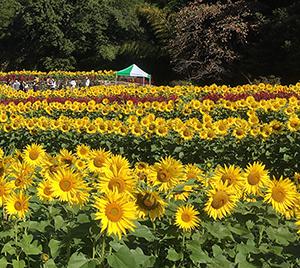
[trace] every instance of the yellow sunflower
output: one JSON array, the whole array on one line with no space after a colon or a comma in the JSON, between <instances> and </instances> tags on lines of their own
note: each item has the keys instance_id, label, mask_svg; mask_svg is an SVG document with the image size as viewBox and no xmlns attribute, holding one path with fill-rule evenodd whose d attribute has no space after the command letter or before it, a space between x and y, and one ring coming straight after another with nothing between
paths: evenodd
<instances>
[{"instance_id":1,"label":"yellow sunflower","mask_svg":"<svg viewBox=\"0 0 300 268\"><path fill-rule=\"evenodd\" d=\"M108 235L117 235L120 240L123 233L125 236L128 230L133 231L135 226L134 222L137 218L137 213L135 204L128 195L119 193L114 190L107 195L100 198L96 198L94 206L97 210L95 214L95 220L101 220L101 232L104 232L106 230Z\"/></svg>"},{"instance_id":2,"label":"yellow sunflower","mask_svg":"<svg viewBox=\"0 0 300 268\"><path fill-rule=\"evenodd\" d=\"M80 173L77 173L73 172L73 170L65 168L59 168L56 173L54 173L50 180L52 191L53 189L53 196L58 198L62 201L66 201L72 204L77 203L79 203L77 199L81 192L86 192L89 190L87 185L85 181L83 179Z\"/></svg>"},{"instance_id":3,"label":"yellow sunflower","mask_svg":"<svg viewBox=\"0 0 300 268\"><path fill-rule=\"evenodd\" d=\"M78 145L76 148L76 152L79 158L83 159L87 159L89 156L90 151L90 147L86 145L82 144L83 145Z\"/></svg>"},{"instance_id":4,"label":"yellow sunflower","mask_svg":"<svg viewBox=\"0 0 300 268\"><path fill-rule=\"evenodd\" d=\"M0 178L0 207L2 207L5 201L9 196L13 188L13 183L11 182L9 182L5 179L1 177Z\"/></svg>"},{"instance_id":5,"label":"yellow sunflower","mask_svg":"<svg viewBox=\"0 0 300 268\"><path fill-rule=\"evenodd\" d=\"M226 181L224 185L224 183L220 182L219 184L213 185L213 187L208 193L208 200L205 205L204 211L211 217L215 219L221 219L228 215L232 212L236 205L239 198L234 189L226 184L228 183Z\"/></svg>"},{"instance_id":6,"label":"yellow sunflower","mask_svg":"<svg viewBox=\"0 0 300 268\"><path fill-rule=\"evenodd\" d=\"M31 185L33 181L34 171L34 167L31 165L29 165L24 162L22 163L18 161L16 161L16 162L12 164L11 169L10 177L14 180L11 181L14 183L15 188L18 188L23 190L27 188Z\"/></svg>"},{"instance_id":7,"label":"yellow sunflower","mask_svg":"<svg viewBox=\"0 0 300 268\"><path fill-rule=\"evenodd\" d=\"M32 166L34 167L39 165L42 161L45 156L46 153L44 149L43 150L43 146L35 144L31 144L33 145L27 145L26 149L24 151L24 159L27 164Z\"/></svg>"},{"instance_id":8,"label":"yellow sunflower","mask_svg":"<svg viewBox=\"0 0 300 268\"><path fill-rule=\"evenodd\" d=\"M200 182L203 183L204 183L203 172L196 164L187 164L186 166L185 164L184 170L185 178L186 180L195 179Z\"/></svg>"},{"instance_id":9,"label":"yellow sunflower","mask_svg":"<svg viewBox=\"0 0 300 268\"><path fill-rule=\"evenodd\" d=\"M108 159L110 157L111 153L106 151L103 149L97 149L99 150L95 150L91 151L91 152L88 159L88 167L91 172L100 172L104 164Z\"/></svg>"},{"instance_id":10,"label":"yellow sunflower","mask_svg":"<svg viewBox=\"0 0 300 268\"><path fill-rule=\"evenodd\" d=\"M71 167L74 163L76 159L76 158L72 152L64 148L63 150L62 148L57 156L57 159L61 165L68 167Z\"/></svg>"},{"instance_id":11,"label":"yellow sunflower","mask_svg":"<svg viewBox=\"0 0 300 268\"><path fill-rule=\"evenodd\" d=\"M195 209L193 205L189 204L189 205L182 206L177 209L175 217L175 225L177 225L177 226L185 231L190 231L198 226L200 222L200 220L197 216L199 215L199 212Z\"/></svg>"},{"instance_id":12,"label":"yellow sunflower","mask_svg":"<svg viewBox=\"0 0 300 268\"><path fill-rule=\"evenodd\" d=\"M52 201L54 199L53 192L50 181L46 180L39 182L37 189L37 196L43 201Z\"/></svg>"},{"instance_id":13,"label":"yellow sunflower","mask_svg":"<svg viewBox=\"0 0 300 268\"><path fill-rule=\"evenodd\" d=\"M136 196L136 203L137 207L138 215L142 219L148 216L150 217L151 221L154 221L156 218L160 218L159 219L163 216L165 212L166 202L165 203L161 197L160 197L158 193L146 190L140 190Z\"/></svg>"},{"instance_id":14,"label":"yellow sunflower","mask_svg":"<svg viewBox=\"0 0 300 268\"><path fill-rule=\"evenodd\" d=\"M29 211L29 201L30 197L28 197L21 192L17 194L15 193L11 194L9 198L6 200L5 205L6 212L11 216L11 215L15 215L19 218L25 218L25 214Z\"/></svg>"},{"instance_id":15,"label":"yellow sunflower","mask_svg":"<svg viewBox=\"0 0 300 268\"><path fill-rule=\"evenodd\" d=\"M129 165L126 159L123 159L125 161L122 163L122 158L112 157L112 161L110 160L105 163L101 171L100 181L98 185L100 191L112 191L116 190L120 193L126 192L132 192L135 187L137 183L136 177L133 174L129 167ZM117 159L120 161L113 161Z\"/></svg>"},{"instance_id":16,"label":"yellow sunflower","mask_svg":"<svg viewBox=\"0 0 300 268\"><path fill-rule=\"evenodd\" d=\"M285 213L287 212L294 206L296 201L297 201L297 192L296 187L289 179L285 179L281 176L279 180L274 179L269 181L266 186L267 188L265 196L264 201L272 205L272 206L275 210L276 211L288 217L290 217Z\"/></svg>"},{"instance_id":17,"label":"yellow sunflower","mask_svg":"<svg viewBox=\"0 0 300 268\"><path fill-rule=\"evenodd\" d=\"M60 165L60 164L57 158L49 155L47 154L46 156L41 163L41 171L40 171L43 177L49 178L49 177L53 176L53 175L58 169Z\"/></svg>"},{"instance_id":18,"label":"yellow sunflower","mask_svg":"<svg viewBox=\"0 0 300 268\"><path fill-rule=\"evenodd\" d=\"M226 166L226 165L223 167L220 166L216 168L214 178L213 176L212 182L217 184L220 182L222 182L224 184L226 182L228 186L229 186L235 189L236 193L241 191L242 184L243 182L241 170L240 168L235 166L236 165L232 165Z\"/></svg>"},{"instance_id":19,"label":"yellow sunflower","mask_svg":"<svg viewBox=\"0 0 300 268\"><path fill-rule=\"evenodd\" d=\"M193 192L196 185L184 185L182 189L182 190L177 191L173 191L167 195L168 198L173 199L177 201L179 200L184 201L186 201L191 193Z\"/></svg>"},{"instance_id":20,"label":"yellow sunflower","mask_svg":"<svg viewBox=\"0 0 300 268\"><path fill-rule=\"evenodd\" d=\"M167 158L161 159L159 163L155 163L153 167L157 174L156 175L156 179L154 183L154 185L158 185L160 191L165 191L165 192L172 189L177 185L179 184L180 180L182 180L184 176L184 171L183 166L180 161L178 161L170 157L165 157Z\"/></svg>"}]
</instances>

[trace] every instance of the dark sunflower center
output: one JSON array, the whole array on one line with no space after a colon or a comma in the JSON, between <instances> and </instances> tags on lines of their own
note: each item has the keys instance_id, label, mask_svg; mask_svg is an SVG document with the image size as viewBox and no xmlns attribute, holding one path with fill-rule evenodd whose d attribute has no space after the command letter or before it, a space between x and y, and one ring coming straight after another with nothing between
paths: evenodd
<instances>
[{"instance_id":1,"label":"dark sunflower center","mask_svg":"<svg viewBox=\"0 0 300 268\"><path fill-rule=\"evenodd\" d=\"M224 206L224 205L228 203L229 199L229 197L227 193L223 191L218 191L218 193L217 191L213 197L213 199L211 205L214 209L219 209Z\"/></svg>"},{"instance_id":2,"label":"dark sunflower center","mask_svg":"<svg viewBox=\"0 0 300 268\"><path fill-rule=\"evenodd\" d=\"M280 202L280 203L284 201L286 196L285 190L281 187L277 186L272 189L272 197L276 202Z\"/></svg>"},{"instance_id":3,"label":"dark sunflower center","mask_svg":"<svg viewBox=\"0 0 300 268\"><path fill-rule=\"evenodd\" d=\"M157 174L157 179L161 182L168 182L170 180L169 175L167 172L168 171L160 170L159 170Z\"/></svg>"},{"instance_id":4,"label":"dark sunflower center","mask_svg":"<svg viewBox=\"0 0 300 268\"><path fill-rule=\"evenodd\" d=\"M224 184L227 180L228 185L231 185L233 183L234 179L232 175L233 174L230 174L226 173L222 175L221 179Z\"/></svg>"},{"instance_id":5,"label":"dark sunflower center","mask_svg":"<svg viewBox=\"0 0 300 268\"><path fill-rule=\"evenodd\" d=\"M190 214L186 213L182 213L181 217L182 221L186 222L190 222L192 218Z\"/></svg>"},{"instance_id":6,"label":"dark sunflower center","mask_svg":"<svg viewBox=\"0 0 300 268\"><path fill-rule=\"evenodd\" d=\"M14 208L18 211L22 210L23 207L21 202L20 201L16 201L14 205Z\"/></svg>"},{"instance_id":7,"label":"dark sunflower center","mask_svg":"<svg viewBox=\"0 0 300 268\"><path fill-rule=\"evenodd\" d=\"M119 222L123 215L123 211L120 205L116 203L110 203L112 204L108 204L105 209L105 214L109 220L113 222Z\"/></svg>"},{"instance_id":8,"label":"dark sunflower center","mask_svg":"<svg viewBox=\"0 0 300 268\"><path fill-rule=\"evenodd\" d=\"M120 193L125 191L125 183L123 179L118 178L114 178L109 181L108 187L111 191L115 188L117 188L118 192Z\"/></svg>"},{"instance_id":9,"label":"dark sunflower center","mask_svg":"<svg viewBox=\"0 0 300 268\"><path fill-rule=\"evenodd\" d=\"M31 150L29 153L29 158L32 160L36 160L39 156L39 152L36 150Z\"/></svg>"},{"instance_id":10,"label":"dark sunflower center","mask_svg":"<svg viewBox=\"0 0 300 268\"><path fill-rule=\"evenodd\" d=\"M51 187L45 187L43 192L45 192L43 193L47 196L50 196L53 192L52 193Z\"/></svg>"},{"instance_id":11,"label":"dark sunflower center","mask_svg":"<svg viewBox=\"0 0 300 268\"><path fill-rule=\"evenodd\" d=\"M72 183L69 179L65 178L67 179L62 179L59 183L60 188L64 191L67 192L65 191L70 191L72 187Z\"/></svg>"},{"instance_id":12,"label":"dark sunflower center","mask_svg":"<svg viewBox=\"0 0 300 268\"><path fill-rule=\"evenodd\" d=\"M250 175L249 173L247 180L248 178L248 183L251 185L257 185L260 181L260 175L258 171L252 171L254 172L250 172Z\"/></svg>"},{"instance_id":13,"label":"dark sunflower center","mask_svg":"<svg viewBox=\"0 0 300 268\"><path fill-rule=\"evenodd\" d=\"M103 165L104 161L103 157L99 156L96 156L93 161L94 166L98 168L101 168Z\"/></svg>"}]
</instances>

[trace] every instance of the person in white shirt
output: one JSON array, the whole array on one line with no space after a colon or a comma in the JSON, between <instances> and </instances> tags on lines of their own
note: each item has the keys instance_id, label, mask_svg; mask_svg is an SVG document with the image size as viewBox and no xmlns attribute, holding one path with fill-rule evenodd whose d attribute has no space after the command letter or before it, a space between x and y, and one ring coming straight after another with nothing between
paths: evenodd
<instances>
[{"instance_id":1,"label":"person in white shirt","mask_svg":"<svg viewBox=\"0 0 300 268\"><path fill-rule=\"evenodd\" d=\"M76 87L76 83L75 79L72 79L70 82L71 88L75 88Z\"/></svg>"},{"instance_id":2,"label":"person in white shirt","mask_svg":"<svg viewBox=\"0 0 300 268\"><path fill-rule=\"evenodd\" d=\"M12 86L13 86L14 89L19 90L20 88L21 83L17 80L19 79L16 79Z\"/></svg>"},{"instance_id":3,"label":"person in white shirt","mask_svg":"<svg viewBox=\"0 0 300 268\"><path fill-rule=\"evenodd\" d=\"M89 87L90 85L90 79L87 77L86 76L85 87Z\"/></svg>"}]
</instances>

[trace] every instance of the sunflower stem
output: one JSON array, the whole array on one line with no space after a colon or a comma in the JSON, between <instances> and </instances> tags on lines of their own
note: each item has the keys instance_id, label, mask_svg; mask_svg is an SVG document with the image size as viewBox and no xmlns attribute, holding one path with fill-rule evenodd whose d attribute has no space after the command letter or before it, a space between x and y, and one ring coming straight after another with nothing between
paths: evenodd
<instances>
[{"instance_id":1,"label":"sunflower stem","mask_svg":"<svg viewBox=\"0 0 300 268\"><path fill-rule=\"evenodd\" d=\"M182 252L184 252L185 246L185 232L183 232L182 237ZM184 258L184 254L182 254L182 261Z\"/></svg>"},{"instance_id":2,"label":"sunflower stem","mask_svg":"<svg viewBox=\"0 0 300 268\"><path fill-rule=\"evenodd\" d=\"M106 241L106 233L104 233L102 239L103 237L102 241L101 256L100 264L102 264L104 262L105 256Z\"/></svg>"}]
</instances>

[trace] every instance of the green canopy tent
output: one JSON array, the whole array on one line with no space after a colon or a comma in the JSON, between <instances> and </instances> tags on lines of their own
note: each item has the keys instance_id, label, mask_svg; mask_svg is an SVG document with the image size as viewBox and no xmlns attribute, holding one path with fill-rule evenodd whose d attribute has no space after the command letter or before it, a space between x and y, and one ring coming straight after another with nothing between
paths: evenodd
<instances>
[{"instance_id":1,"label":"green canopy tent","mask_svg":"<svg viewBox=\"0 0 300 268\"><path fill-rule=\"evenodd\" d=\"M143 86L145 83L145 78L149 80L149 84L151 85L151 75L145 72L136 65L134 64L126 68L116 72L116 82L119 76L124 77L136 77L143 78Z\"/></svg>"}]
</instances>

